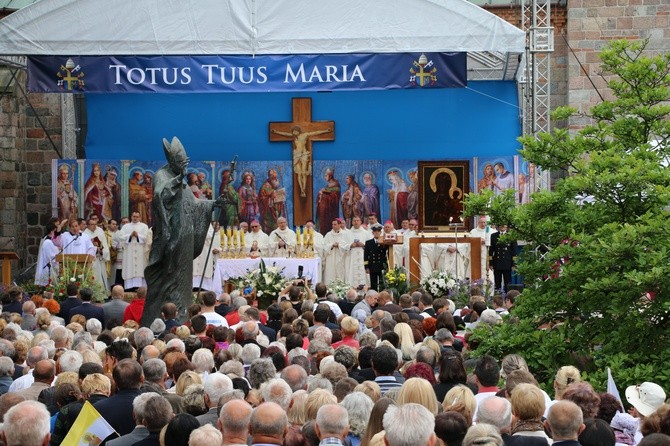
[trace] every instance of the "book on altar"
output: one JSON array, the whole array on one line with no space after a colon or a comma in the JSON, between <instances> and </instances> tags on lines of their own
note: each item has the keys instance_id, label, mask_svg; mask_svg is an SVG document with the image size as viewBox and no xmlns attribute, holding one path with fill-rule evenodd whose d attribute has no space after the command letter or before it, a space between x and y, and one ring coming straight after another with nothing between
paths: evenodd
<instances>
[{"instance_id":1,"label":"book on altar","mask_svg":"<svg viewBox=\"0 0 670 446\"><path fill-rule=\"evenodd\" d=\"M386 244L391 244L402 243L401 237L403 236L396 233L384 233L383 238L383 242Z\"/></svg>"}]
</instances>

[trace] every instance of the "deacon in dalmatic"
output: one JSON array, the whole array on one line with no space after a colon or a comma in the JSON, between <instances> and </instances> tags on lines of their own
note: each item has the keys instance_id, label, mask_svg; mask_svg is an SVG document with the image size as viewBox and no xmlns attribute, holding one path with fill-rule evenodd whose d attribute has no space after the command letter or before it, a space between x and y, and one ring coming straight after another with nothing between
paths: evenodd
<instances>
[{"instance_id":1,"label":"deacon in dalmatic","mask_svg":"<svg viewBox=\"0 0 670 446\"><path fill-rule=\"evenodd\" d=\"M323 258L324 270L324 283L329 284L335 280L346 280L346 270L345 266L348 252L350 248L351 241L347 232L343 230L344 222L340 218L332 220L332 230L327 233L324 238L324 254Z\"/></svg>"},{"instance_id":2,"label":"deacon in dalmatic","mask_svg":"<svg viewBox=\"0 0 670 446\"><path fill-rule=\"evenodd\" d=\"M110 259L110 250L107 242L107 238L102 228L97 226L98 218L94 213L87 221L87 227L83 233L89 237L96 248L96 258L92 266L92 270L95 281L99 283L103 290L109 291L107 277L107 265Z\"/></svg>"},{"instance_id":3,"label":"deacon in dalmatic","mask_svg":"<svg viewBox=\"0 0 670 446\"><path fill-rule=\"evenodd\" d=\"M270 233L269 237L271 245L271 249L273 257L281 257L286 258L295 256L297 241L296 233L288 227L286 218L281 217L277 219L278 227Z\"/></svg>"}]
</instances>

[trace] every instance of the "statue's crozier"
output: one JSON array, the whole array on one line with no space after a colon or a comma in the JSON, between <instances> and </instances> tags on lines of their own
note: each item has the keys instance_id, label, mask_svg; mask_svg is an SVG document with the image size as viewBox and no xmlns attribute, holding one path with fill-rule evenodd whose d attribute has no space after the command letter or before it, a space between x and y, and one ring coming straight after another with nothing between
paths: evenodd
<instances>
[{"instance_id":1,"label":"statue's crozier","mask_svg":"<svg viewBox=\"0 0 670 446\"><path fill-rule=\"evenodd\" d=\"M192 191L183 181L189 163L189 159L181 142L175 136L170 144L169 140L163 139L164 150L168 164L160 168L154 177L152 206L154 215L153 242L145 274L147 285L147 296L142 319L142 326L149 326L160 314L161 306L169 301L175 303L179 310L180 319L183 320L187 309L193 300L192 291L193 261L202 251L208 228L211 222L214 200L197 200Z\"/></svg>"}]
</instances>

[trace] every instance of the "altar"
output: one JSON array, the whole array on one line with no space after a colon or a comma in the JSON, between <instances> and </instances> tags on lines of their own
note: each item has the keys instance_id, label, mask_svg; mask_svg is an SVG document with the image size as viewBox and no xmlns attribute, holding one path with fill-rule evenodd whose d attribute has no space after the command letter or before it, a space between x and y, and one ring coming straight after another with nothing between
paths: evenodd
<instances>
[{"instance_id":1,"label":"altar","mask_svg":"<svg viewBox=\"0 0 670 446\"><path fill-rule=\"evenodd\" d=\"M321 259L317 257L313 258L282 258L270 257L262 259L267 267L276 266L287 279L297 278L299 265L303 267L303 277L307 278L313 285L321 281ZM223 293L223 285L228 279L239 277L246 275L249 270L253 270L259 268L261 258L246 258L242 259L220 259L216 262L213 279L213 283L214 291L218 294Z\"/></svg>"}]
</instances>

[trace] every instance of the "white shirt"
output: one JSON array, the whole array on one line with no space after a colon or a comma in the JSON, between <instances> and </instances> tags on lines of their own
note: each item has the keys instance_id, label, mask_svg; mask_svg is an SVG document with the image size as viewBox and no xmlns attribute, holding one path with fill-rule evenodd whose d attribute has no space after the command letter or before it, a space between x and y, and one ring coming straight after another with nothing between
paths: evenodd
<instances>
[{"instance_id":1,"label":"white shirt","mask_svg":"<svg viewBox=\"0 0 670 446\"><path fill-rule=\"evenodd\" d=\"M220 326L227 327L229 326L227 320L222 316L215 312L203 312L202 315L206 317L207 323L208 325L212 325L218 327Z\"/></svg>"}]
</instances>

